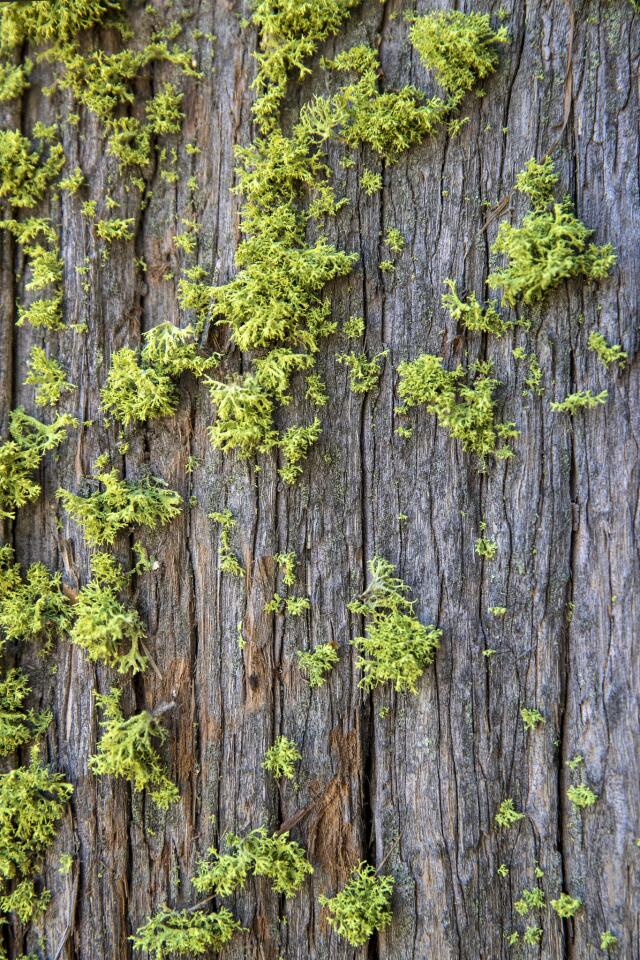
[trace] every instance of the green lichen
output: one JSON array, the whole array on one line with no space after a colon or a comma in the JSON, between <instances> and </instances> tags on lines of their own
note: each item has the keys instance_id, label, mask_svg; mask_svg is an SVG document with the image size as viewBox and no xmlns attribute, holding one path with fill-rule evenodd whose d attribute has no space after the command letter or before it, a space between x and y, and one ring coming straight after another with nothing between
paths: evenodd
<instances>
[{"instance_id":1,"label":"green lichen","mask_svg":"<svg viewBox=\"0 0 640 960\"><path fill-rule=\"evenodd\" d=\"M536 945L541 942L544 932L543 928L536 926L530 925L526 927L523 936L523 943L527 945Z\"/></svg>"},{"instance_id":2,"label":"green lichen","mask_svg":"<svg viewBox=\"0 0 640 960\"><path fill-rule=\"evenodd\" d=\"M525 916L532 910L543 910L546 906L544 891L538 886L528 889L523 889L521 896L514 904L515 909L520 915Z\"/></svg>"},{"instance_id":3,"label":"green lichen","mask_svg":"<svg viewBox=\"0 0 640 960\"><path fill-rule=\"evenodd\" d=\"M521 708L520 713L526 731L534 731L540 724L544 724L545 720L542 714L537 709Z\"/></svg>"},{"instance_id":4,"label":"green lichen","mask_svg":"<svg viewBox=\"0 0 640 960\"><path fill-rule=\"evenodd\" d=\"M58 873L62 876L68 876L72 871L75 861L73 855L69 853L62 853L59 858L58 863Z\"/></svg>"},{"instance_id":5,"label":"green lichen","mask_svg":"<svg viewBox=\"0 0 640 960\"><path fill-rule=\"evenodd\" d=\"M491 333L499 337L507 330L506 325L496 308L496 301L491 301L484 309L479 303L474 293L470 294L464 302L458 295L455 280L447 279L445 283L449 288L449 293L442 295L442 305L446 308L453 319L461 323L467 330L476 332Z\"/></svg>"},{"instance_id":6,"label":"green lichen","mask_svg":"<svg viewBox=\"0 0 640 960\"><path fill-rule=\"evenodd\" d=\"M389 924L392 918L391 899L395 881L392 876L379 876L371 865L362 860L353 871L349 880L340 892L331 898L320 896L319 901L327 912L327 921L331 927L353 947L363 946L376 931L380 930Z\"/></svg>"},{"instance_id":7,"label":"green lichen","mask_svg":"<svg viewBox=\"0 0 640 960\"><path fill-rule=\"evenodd\" d=\"M479 556L485 559L491 560L496 557L498 550L498 545L496 541L487 537L483 536L477 538L474 545L475 553Z\"/></svg>"},{"instance_id":8,"label":"green lichen","mask_svg":"<svg viewBox=\"0 0 640 960\"><path fill-rule=\"evenodd\" d=\"M326 643L317 646L313 651L296 651L299 666L301 671L307 678L310 688L321 687L326 682L328 674L339 660L339 656L334 644Z\"/></svg>"},{"instance_id":9,"label":"green lichen","mask_svg":"<svg viewBox=\"0 0 640 960\"><path fill-rule=\"evenodd\" d=\"M277 435L273 427L274 400L260 385L255 376L246 376L227 382L207 380L210 396L217 409L216 421L209 429L209 437L213 446L224 451L236 450L241 457L247 458L259 452L265 452L271 449L277 440Z\"/></svg>"},{"instance_id":10,"label":"green lichen","mask_svg":"<svg viewBox=\"0 0 640 960\"><path fill-rule=\"evenodd\" d=\"M306 597L283 597L276 593L272 599L265 605L265 612L281 614L285 611L290 616L299 616L311 608L310 600Z\"/></svg>"},{"instance_id":11,"label":"green lichen","mask_svg":"<svg viewBox=\"0 0 640 960\"><path fill-rule=\"evenodd\" d=\"M390 228L387 233L384 239L384 243L388 246L391 251L395 253L401 253L405 246L405 240L401 232L396 228Z\"/></svg>"},{"instance_id":12,"label":"green lichen","mask_svg":"<svg viewBox=\"0 0 640 960\"><path fill-rule=\"evenodd\" d=\"M51 574L43 563L38 562L30 565L23 579L20 564L15 563L13 548L4 545L0 550L0 632L7 641L34 643L44 652L48 651L56 638L68 631L72 614L71 604L62 591L61 577L59 573Z\"/></svg>"},{"instance_id":13,"label":"green lichen","mask_svg":"<svg viewBox=\"0 0 640 960\"><path fill-rule=\"evenodd\" d=\"M215 912L207 913L201 910L174 910L164 907L156 913L130 937L134 949L146 951L157 960L164 960L169 957L184 957L201 956L220 949L231 940L235 932L242 929L229 910L222 908Z\"/></svg>"},{"instance_id":14,"label":"green lichen","mask_svg":"<svg viewBox=\"0 0 640 960\"><path fill-rule=\"evenodd\" d=\"M31 689L26 675L20 669L10 669L0 681L0 757L4 757L42 735L51 723L52 715L50 711L39 712L26 709L24 703Z\"/></svg>"},{"instance_id":15,"label":"green lichen","mask_svg":"<svg viewBox=\"0 0 640 960\"><path fill-rule=\"evenodd\" d=\"M326 385L322 379L317 375L311 374L306 379L306 387L305 398L315 405L321 407L326 405L328 398L326 390Z\"/></svg>"},{"instance_id":16,"label":"green lichen","mask_svg":"<svg viewBox=\"0 0 640 960\"><path fill-rule=\"evenodd\" d=\"M258 95L255 111L261 134L253 144L238 151L238 191L244 199L241 216L243 238L236 257L237 275L223 286L193 292L203 312L230 328L233 343L243 352L253 352L244 375L229 382L208 382L217 417L209 432L212 443L222 451L237 450L241 456L251 456L278 447L295 447L296 461L287 463L281 476L289 483L296 479L312 435L310 427L294 427L280 438L273 423L278 407L288 402L290 381L295 372L309 370L322 339L335 330L323 291L329 281L349 275L357 257L336 250L321 234L312 244L307 240L310 221L335 215L345 201L337 200L322 151L328 139L337 139L350 146L368 144L388 161L394 159L437 127L450 108L438 99L429 102L414 88L382 93L378 90L380 63L376 52L359 46L323 65L336 71L355 73L356 78L330 97L318 97L304 104L287 137L278 127L277 117L291 69L306 72L305 62L321 41L333 34L355 4L348 0L324 0L320 3L275 3L264 0L254 8L253 21L260 29L259 74L255 85ZM390 241L399 246L394 233Z\"/></svg>"},{"instance_id":17,"label":"green lichen","mask_svg":"<svg viewBox=\"0 0 640 960\"><path fill-rule=\"evenodd\" d=\"M540 302L555 287L564 280L578 277L601 279L609 273L616 259L611 245L598 246L590 242L592 232L575 215L572 203L567 197L559 203L554 199L553 190L557 178L551 158L547 156L541 165L531 159L517 181L516 188L529 197L533 208L523 219L518 227L506 222L501 223L491 252L507 256L507 266L494 272L486 279L490 289L501 289L504 303L513 306L521 299L526 304Z\"/></svg>"},{"instance_id":18,"label":"green lichen","mask_svg":"<svg viewBox=\"0 0 640 960\"><path fill-rule=\"evenodd\" d=\"M18 327L28 323L33 327L57 330L64 327L62 312L62 281L63 263L61 258L57 233L48 220L34 217L21 221L10 219L0 221L0 229L8 230L21 248L30 268L31 276L24 286L27 291L39 291L52 288L47 296L34 300L29 305L20 304L18 308Z\"/></svg>"},{"instance_id":19,"label":"green lichen","mask_svg":"<svg viewBox=\"0 0 640 960\"><path fill-rule=\"evenodd\" d=\"M493 616L498 617L496 618L501 618L505 616L507 612L507 608L503 606L491 606L487 608L489 613Z\"/></svg>"},{"instance_id":20,"label":"green lichen","mask_svg":"<svg viewBox=\"0 0 640 960\"><path fill-rule=\"evenodd\" d=\"M56 495L71 518L82 527L87 542L93 546L106 543L113 544L119 532L138 526L153 528L167 524L180 513L182 498L174 491L167 488L164 481L154 476L145 476L137 480L124 480L119 477L117 470L103 471L105 465L102 461L97 464L98 472L93 475L93 480L103 485L104 490L81 496L61 488L57 490Z\"/></svg>"},{"instance_id":21,"label":"green lichen","mask_svg":"<svg viewBox=\"0 0 640 960\"><path fill-rule=\"evenodd\" d=\"M561 401L551 403L551 409L556 412L566 413L573 416L581 410L592 409L598 406L606 403L608 396L608 391L604 390L594 396L590 389L577 391L569 395Z\"/></svg>"},{"instance_id":22,"label":"green lichen","mask_svg":"<svg viewBox=\"0 0 640 960\"><path fill-rule=\"evenodd\" d=\"M0 775L0 912L15 913L24 924L45 909L50 899L49 891L37 892L35 882L47 850L55 840L57 824L73 791L72 786L65 782L62 774L53 773L42 764L37 748L33 748L29 765L20 767Z\"/></svg>"},{"instance_id":23,"label":"green lichen","mask_svg":"<svg viewBox=\"0 0 640 960\"><path fill-rule=\"evenodd\" d=\"M149 42L139 49L125 49L111 54L101 49L85 52L76 37L49 37L55 41L41 56L55 63L60 69L53 84L44 92L51 93L57 89L70 91L78 103L89 109L105 124L108 134L108 152L115 157L123 168L134 166L147 168L152 158L153 138L162 134L172 134L178 132L183 117L181 106L182 94L170 83L165 83L162 89L145 104L146 120L121 115L121 108L133 105L135 98L135 83L141 72L153 62L172 63L184 76L200 77L190 54L168 44L166 35L154 34ZM131 182L144 189L144 181L135 176ZM169 39L174 39L180 31L179 27L169 32Z\"/></svg>"},{"instance_id":24,"label":"green lichen","mask_svg":"<svg viewBox=\"0 0 640 960\"><path fill-rule=\"evenodd\" d=\"M316 130L297 127L290 139L277 132L239 152L238 189L245 199L242 214L242 226L246 237L238 249L236 262L241 271L229 283L214 290L214 313L221 323L229 324L236 344L242 350L281 347L317 351L319 339L333 332L334 326L329 320L330 304L320 296L328 281L349 274L357 257L338 251L321 236L312 246L305 242L305 228L312 214L298 210L298 195L302 185L317 186L325 181L326 169L320 158L311 154Z\"/></svg>"},{"instance_id":25,"label":"green lichen","mask_svg":"<svg viewBox=\"0 0 640 960\"><path fill-rule=\"evenodd\" d=\"M27 59L22 63L18 64L6 63L0 63L0 104L20 97L24 92L30 86L28 78L33 65L31 59Z\"/></svg>"},{"instance_id":26,"label":"green lichen","mask_svg":"<svg viewBox=\"0 0 640 960\"><path fill-rule=\"evenodd\" d=\"M54 406L59 403L63 394L74 390L75 386L66 379L66 373L58 361L52 358L48 358L44 349L34 346L31 351L28 366L28 375L23 383L35 386L35 403L40 406Z\"/></svg>"},{"instance_id":27,"label":"green lichen","mask_svg":"<svg viewBox=\"0 0 640 960\"><path fill-rule=\"evenodd\" d=\"M214 847L208 850L208 859L200 862L198 872L193 881L194 887L201 892L209 892L222 897L232 894L236 889L243 888L249 875L266 878L275 892L290 898L295 895L313 870L301 846L289 838L288 832L269 835L263 826L242 837L234 834L226 835L225 844L228 852L221 854Z\"/></svg>"},{"instance_id":28,"label":"green lichen","mask_svg":"<svg viewBox=\"0 0 640 960\"><path fill-rule=\"evenodd\" d=\"M493 392L500 382L490 376L490 364L476 365L477 377L470 383L465 383L466 372L460 365L453 371L444 370L443 358L425 353L413 361L401 363L398 368L399 377L398 394L403 403L396 411L402 415L412 407L424 404L429 412L436 416L440 424L448 430L453 438L460 441L464 450L475 453L482 467L488 456L504 459L512 456L513 452L507 442L520 434L511 422L496 422Z\"/></svg>"},{"instance_id":29,"label":"green lichen","mask_svg":"<svg viewBox=\"0 0 640 960\"><path fill-rule=\"evenodd\" d=\"M302 758L296 743L284 736L280 736L266 752L261 766L276 779L284 778L292 781L295 776L295 763Z\"/></svg>"},{"instance_id":30,"label":"green lichen","mask_svg":"<svg viewBox=\"0 0 640 960\"><path fill-rule=\"evenodd\" d=\"M527 354L523 347L519 347L512 350L512 355L517 361L522 360L528 360L528 372L524 382L526 389L523 394L526 396L529 392L540 396L544 394L545 390L542 380L542 371L535 353Z\"/></svg>"},{"instance_id":31,"label":"green lichen","mask_svg":"<svg viewBox=\"0 0 640 960\"><path fill-rule=\"evenodd\" d=\"M498 811L495 816L495 821L498 826L502 828L510 828L524 818L524 814L515 810L513 798L508 798L501 802Z\"/></svg>"},{"instance_id":32,"label":"green lichen","mask_svg":"<svg viewBox=\"0 0 640 960\"><path fill-rule=\"evenodd\" d=\"M297 581L296 570L297 562L297 558L294 551L290 551L286 553L279 553L274 555L274 561L279 569L282 571L282 580L285 586L294 586Z\"/></svg>"},{"instance_id":33,"label":"green lichen","mask_svg":"<svg viewBox=\"0 0 640 960\"><path fill-rule=\"evenodd\" d=\"M134 233L133 227L135 222L135 218L112 218L106 219L95 220L94 227L97 236L104 240L109 245L116 241L133 239Z\"/></svg>"},{"instance_id":34,"label":"green lichen","mask_svg":"<svg viewBox=\"0 0 640 960\"><path fill-rule=\"evenodd\" d=\"M244 579L245 571L233 553L231 546L231 533L237 523L229 509L223 511L211 512L208 516L213 522L220 525L220 548L219 561L221 571Z\"/></svg>"},{"instance_id":35,"label":"green lichen","mask_svg":"<svg viewBox=\"0 0 640 960\"><path fill-rule=\"evenodd\" d=\"M562 892L558 898L551 901L551 906L561 919L567 919L573 917L582 906L582 902L578 899L572 897L566 893Z\"/></svg>"},{"instance_id":36,"label":"green lichen","mask_svg":"<svg viewBox=\"0 0 640 960\"><path fill-rule=\"evenodd\" d=\"M145 669L147 660L141 649L146 635L143 623L138 613L123 603L119 597L129 578L115 558L108 553L96 553L91 558L92 578L79 592L73 609L74 621L69 636L70 641L86 650L89 660L102 662L117 669L119 673L130 672L134 674ZM122 652L122 645L127 645L126 652Z\"/></svg>"},{"instance_id":37,"label":"green lichen","mask_svg":"<svg viewBox=\"0 0 640 960\"><path fill-rule=\"evenodd\" d=\"M81 169L78 165L73 172L66 177L60 180L58 185L60 190L63 190L71 194L75 194L85 185L86 181Z\"/></svg>"},{"instance_id":38,"label":"green lichen","mask_svg":"<svg viewBox=\"0 0 640 960\"><path fill-rule=\"evenodd\" d=\"M624 367L628 359L628 354L617 344L609 345L602 334L594 330L590 334L588 340L588 348L596 353L598 357L607 368L613 363L617 363L621 369Z\"/></svg>"},{"instance_id":39,"label":"green lichen","mask_svg":"<svg viewBox=\"0 0 640 960\"><path fill-rule=\"evenodd\" d=\"M113 354L106 384L101 391L101 407L104 412L112 415L114 419L126 427L133 421L142 422L171 415L175 412L179 398L172 378L152 366L144 367L140 365L136 351L125 347Z\"/></svg>"},{"instance_id":40,"label":"green lichen","mask_svg":"<svg viewBox=\"0 0 640 960\"><path fill-rule=\"evenodd\" d=\"M336 356L337 362L345 365L349 371L350 389L354 394L364 394L374 389L378 386L382 370L382 364L389 351L385 350L369 359L365 353L358 353L340 354Z\"/></svg>"},{"instance_id":41,"label":"green lichen","mask_svg":"<svg viewBox=\"0 0 640 960\"><path fill-rule=\"evenodd\" d=\"M466 14L459 11L450 10L433 12L420 17L410 17L412 24L410 31L411 42L416 49L424 66L433 71L438 82L452 99L456 103L481 80L485 79L495 71L499 61L497 45L508 41L507 28L501 27L495 32L491 27L489 14L473 13Z\"/></svg>"},{"instance_id":42,"label":"green lichen","mask_svg":"<svg viewBox=\"0 0 640 960\"><path fill-rule=\"evenodd\" d=\"M395 566L380 556L374 556L368 565L371 581L362 595L347 606L351 612L366 617L366 636L354 638L351 642L360 655L356 664L364 670L359 686L368 691L387 681L392 682L396 691L417 692L417 683L426 668L434 660L442 632L431 625L425 626L416 619L413 613L415 602L408 599L409 587L400 579L394 576Z\"/></svg>"},{"instance_id":43,"label":"green lichen","mask_svg":"<svg viewBox=\"0 0 640 960\"><path fill-rule=\"evenodd\" d=\"M363 317L359 316L351 316L343 325L343 332L346 337L350 339L357 339L362 337L365 332L365 322Z\"/></svg>"},{"instance_id":44,"label":"green lichen","mask_svg":"<svg viewBox=\"0 0 640 960\"><path fill-rule=\"evenodd\" d=\"M103 410L124 426L128 426L130 422L145 422L150 419L171 415L175 412L179 399L175 381L186 371L199 378L219 362L219 355L202 356L198 351L197 330L191 324L181 329L168 322L158 324L144 335L145 343L140 355L130 348L124 348L114 353L106 384L101 392L101 404Z\"/></svg>"},{"instance_id":45,"label":"green lichen","mask_svg":"<svg viewBox=\"0 0 640 960\"><path fill-rule=\"evenodd\" d=\"M100 724L102 735L98 745L98 752L89 758L89 767L96 774L122 777L131 783L135 791L149 790L151 798L164 811L179 799L179 790L168 777L153 742L155 740L161 743L166 739L167 734L157 718L146 710L125 719L120 706L121 691L113 687L108 695L95 694L96 704L103 714Z\"/></svg>"},{"instance_id":46,"label":"green lichen","mask_svg":"<svg viewBox=\"0 0 640 960\"><path fill-rule=\"evenodd\" d=\"M613 933L609 931L601 932L600 939L600 949L603 951L607 951L616 947L618 943L618 939Z\"/></svg>"},{"instance_id":47,"label":"green lichen","mask_svg":"<svg viewBox=\"0 0 640 960\"><path fill-rule=\"evenodd\" d=\"M300 79L310 72L307 62L322 42L337 33L340 27L361 0L268 0L255 0L252 20L260 32L260 52L256 54L259 70L253 86L259 97L253 108L255 118L264 133L276 127L279 109L286 92L288 75L294 70Z\"/></svg>"},{"instance_id":48,"label":"green lichen","mask_svg":"<svg viewBox=\"0 0 640 960\"><path fill-rule=\"evenodd\" d=\"M150 129L157 135L177 133L180 131L184 115L181 107L183 99L183 94L177 90L173 83L165 83L159 92L145 104L145 111Z\"/></svg>"},{"instance_id":49,"label":"green lichen","mask_svg":"<svg viewBox=\"0 0 640 960\"><path fill-rule=\"evenodd\" d=\"M6 130L0 130L0 199L6 199L10 206L20 209L29 209L34 207L41 201L50 185L60 173L65 162L64 150L60 144L51 144L45 157L44 141L38 149L32 150L30 142L19 130Z\"/></svg>"},{"instance_id":50,"label":"green lichen","mask_svg":"<svg viewBox=\"0 0 640 960\"><path fill-rule=\"evenodd\" d=\"M5 48L11 48L28 41L38 44L49 43L53 41L69 42L75 38L77 34L109 18L117 17L123 9L122 0L64 0L63 4L54 0L39 0L36 4L15 2L5 4L0 25L0 45Z\"/></svg>"},{"instance_id":51,"label":"green lichen","mask_svg":"<svg viewBox=\"0 0 640 960\"><path fill-rule=\"evenodd\" d=\"M567 799L575 806L581 809L593 806L598 799L596 794L585 784L570 786L567 790Z\"/></svg>"},{"instance_id":52,"label":"green lichen","mask_svg":"<svg viewBox=\"0 0 640 960\"><path fill-rule=\"evenodd\" d=\"M355 73L358 79L342 88L331 100L331 120L337 136L350 148L366 144L387 163L395 163L403 153L435 132L450 111L450 105L438 98L426 100L421 91L412 86L405 86L398 91L378 92L378 80L381 69L379 58L375 50L366 46L356 46L340 54L333 60L324 62L325 66L336 71Z\"/></svg>"},{"instance_id":53,"label":"green lichen","mask_svg":"<svg viewBox=\"0 0 640 960\"><path fill-rule=\"evenodd\" d=\"M321 431L319 418L314 418L313 422L306 427L294 426L285 431L278 443L284 457L284 464L278 471L279 476L288 484L294 484L302 473L304 464L310 448L319 438Z\"/></svg>"},{"instance_id":54,"label":"green lichen","mask_svg":"<svg viewBox=\"0 0 640 960\"><path fill-rule=\"evenodd\" d=\"M9 414L9 439L0 445L0 517L13 519L17 509L35 500L39 496L41 488L39 483L33 479L33 475L40 465L46 453L57 448L66 438L68 429L77 425L77 421L69 415L59 415L52 423L47 425L25 413L22 408L17 408Z\"/></svg>"},{"instance_id":55,"label":"green lichen","mask_svg":"<svg viewBox=\"0 0 640 960\"><path fill-rule=\"evenodd\" d=\"M375 172L369 169L365 169L360 180L360 184L364 192L370 197L382 189L383 183L381 174Z\"/></svg>"}]
</instances>

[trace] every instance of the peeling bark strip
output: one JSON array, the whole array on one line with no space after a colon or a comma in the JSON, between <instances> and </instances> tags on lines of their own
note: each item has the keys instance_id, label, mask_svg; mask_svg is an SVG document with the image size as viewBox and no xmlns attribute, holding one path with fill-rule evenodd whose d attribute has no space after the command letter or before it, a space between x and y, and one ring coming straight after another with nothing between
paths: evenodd
<instances>
[{"instance_id":1,"label":"peeling bark strip","mask_svg":"<svg viewBox=\"0 0 640 960\"><path fill-rule=\"evenodd\" d=\"M510 34L481 98L468 93L455 113L390 166L371 148L327 147L338 193L351 201L323 227L330 244L360 257L351 274L330 283L331 320L364 317L365 338L350 340L339 330L321 341L314 372L326 382L327 405L313 407L300 376L291 386L292 402L275 415L278 431L319 420L322 430L295 485L282 481L283 450L245 460L213 448L207 435L216 413L205 386L188 372L165 387L175 415L132 425L124 453L99 407L114 351L143 346L142 335L162 321L186 326L177 286L184 266L198 263L219 286L235 277L239 236L234 150L257 138L251 115L258 39L248 3L176 0L168 10L154 0L155 30L183 21L176 47L190 52L185 64L151 57L134 81L135 102L121 112L145 122L144 103L175 82L185 115L180 134L153 133L144 177L151 196L143 210L106 145L104 124L67 89L43 96L55 68L35 61L28 90L0 104L0 129L24 132L78 112L78 122L58 125L69 177L79 164L87 182L78 193L62 191L36 209L59 229L66 330L15 326L17 303L31 302L25 254L10 231L0 230L0 427L18 405L50 424L25 380L33 346L59 360L72 386L58 408L81 422L33 474L42 494L4 522L2 543L13 545L22 568L39 560L60 574L71 603L90 578L90 552L79 528L55 501L56 489L79 492L103 453L126 481L157 475L186 505L169 525L119 536L113 553L130 571L135 539L157 560L157 569L132 575L121 597L142 616L149 667L142 675L120 676L63 638L43 657L33 643L7 643L2 671L19 664L30 680L29 708L54 712L41 754L75 789L42 873L52 904L30 927L12 918L0 930L9 960L31 953L43 960L124 960L134 956L129 938L160 908L228 909L243 927L221 950L225 960L347 960L501 960L518 955L557 960L595 960L617 938L615 957L640 958L640 756L638 751L640 567L636 543L640 410L637 355L640 278L638 159L640 15L628 0L508 3L491 20ZM553 153L559 197L568 192L596 244L612 243L618 263L604 281L564 281L539 304L501 312L515 323L501 335L469 331L440 305L446 279L486 303L485 279L497 266L490 252L501 220L519 224L530 207L513 186L526 161ZM491 358L500 421L516 421L515 457L489 463L485 474L424 408L411 410L412 438L397 436L397 366L424 354L442 356L447 371ZM367 585L367 564L375 555L388 559L411 592L416 620L442 629L441 647L412 692L395 693L389 683L365 692L351 644L367 627L347 606ZM315 871L287 901L256 875L230 897L203 900L191 885L201 859L230 832L243 836L262 825L301 844ZM148 709L168 735L156 747L181 799L165 812L122 779L90 773L100 731L93 689L105 694L116 684L125 717ZM413 84L430 96L443 95L411 46L405 13L429 13L426 3L367 0L318 49L329 60L358 43L373 46L381 59L380 93ZM318 897L335 897L362 858L395 878L391 922L362 948L353 949L331 929ZM287 133L313 94L328 96L352 77L321 70L317 55L307 76L290 78L281 116ZM208 324L200 345L223 355L220 380L251 369L222 326ZM310 688L295 654L333 643L340 658L322 686ZM301 752L293 780L276 780L261 767L265 752L283 735ZM585 389L609 392L606 404L565 417L549 405ZM337 355L383 356L370 390L355 393L348 385L362 358L339 364ZM588 340L595 329L629 354L625 367L606 366ZM230 510L229 548L241 575L223 572L219 528L207 516ZM131 43L104 25L86 32L87 49L120 50ZM298 617L265 605L286 591L311 603ZM294 551L298 559L296 587L284 587L276 556ZM494 817L508 798L521 818L500 829ZM98 200L95 219L119 221L96 232L82 202ZM2 762L1 772L29 761L26 747ZM35 57L36 46L23 43L14 62ZM135 3L128 20L142 24L144 5ZM74 857L69 873L58 871L63 854ZM562 892L582 902L574 917ZM201 80L188 76L192 49Z\"/></svg>"}]
</instances>

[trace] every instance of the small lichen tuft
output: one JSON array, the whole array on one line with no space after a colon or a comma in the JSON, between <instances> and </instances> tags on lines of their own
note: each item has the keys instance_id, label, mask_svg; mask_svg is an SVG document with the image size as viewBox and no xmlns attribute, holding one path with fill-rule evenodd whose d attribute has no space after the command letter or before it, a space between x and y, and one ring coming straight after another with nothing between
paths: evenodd
<instances>
[{"instance_id":1,"label":"small lichen tuft","mask_svg":"<svg viewBox=\"0 0 640 960\"><path fill-rule=\"evenodd\" d=\"M592 409L598 406L606 403L608 396L608 391L604 390L595 395L588 389L575 392L569 395L561 401L551 403L551 409L556 412L566 413L573 417L580 410Z\"/></svg>"},{"instance_id":2,"label":"small lichen tuft","mask_svg":"<svg viewBox=\"0 0 640 960\"><path fill-rule=\"evenodd\" d=\"M319 644L313 651L297 651L296 654L301 672L306 676L310 687L314 688L322 686L326 682L328 674L339 660L338 652L332 643Z\"/></svg>"},{"instance_id":3,"label":"small lichen tuft","mask_svg":"<svg viewBox=\"0 0 640 960\"><path fill-rule=\"evenodd\" d=\"M28 367L29 372L24 383L35 386L35 403L40 406L54 406L59 403L63 394L74 390L75 386L66 379L66 373L58 361L52 358L48 358L44 349L34 346L31 350Z\"/></svg>"},{"instance_id":4,"label":"small lichen tuft","mask_svg":"<svg viewBox=\"0 0 640 960\"><path fill-rule=\"evenodd\" d=\"M582 906L582 902L578 899L572 897L566 893L562 892L558 898L551 901L551 906L555 911L559 917L565 919L573 917Z\"/></svg>"},{"instance_id":5,"label":"small lichen tuft","mask_svg":"<svg viewBox=\"0 0 640 960\"><path fill-rule=\"evenodd\" d=\"M524 818L524 814L515 809L513 799L509 798L501 802L498 811L495 816L495 821L498 826L504 828L509 828L517 823Z\"/></svg>"},{"instance_id":6,"label":"small lichen tuft","mask_svg":"<svg viewBox=\"0 0 640 960\"><path fill-rule=\"evenodd\" d=\"M277 779L285 778L293 781L295 774L295 763L302 758L295 742L281 735L266 752L261 766Z\"/></svg>"}]
</instances>

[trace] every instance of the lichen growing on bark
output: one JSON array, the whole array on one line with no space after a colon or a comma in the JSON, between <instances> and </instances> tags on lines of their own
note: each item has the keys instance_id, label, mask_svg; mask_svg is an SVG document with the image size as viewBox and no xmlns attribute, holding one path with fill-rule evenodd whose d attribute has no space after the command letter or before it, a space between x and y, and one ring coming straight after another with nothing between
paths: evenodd
<instances>
[{"instance_id":1,"label":"lichen growing on bark","mask_svg":"<svg viewBox=\"0 0 640 960\"><path fill-rule=\"evenodd\" d=\"M434 660L442 632L432 625L424 626L414 615L415 601L408 600L409 587L400 579L394 576L395 566L378 555L369 562L370 583L361 595L349 604L350 613L365 616L366 634L351 641L360 655L356 664L364 671L359 685L365 689L370 690L385 682L392 682L396 691L417 692L417 683L426 668Z\"/></svg>"}]
</instances>

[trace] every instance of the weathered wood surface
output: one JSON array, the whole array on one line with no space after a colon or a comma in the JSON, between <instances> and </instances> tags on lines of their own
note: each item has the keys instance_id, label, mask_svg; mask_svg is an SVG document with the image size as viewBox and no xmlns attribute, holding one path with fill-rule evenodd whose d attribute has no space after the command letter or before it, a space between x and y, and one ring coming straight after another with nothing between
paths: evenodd
<instances>
[{"instance_id":1,"label":"weathered wood surface","mask_svg":"<svg viewBox=\"0 0 640 960\"><path fill-rule=\"evenodd\" d=\"M168 528L140 539L160 561L159 572L138 579L133 596L147 623L155 669L123 687L125 708L149 708L174 699L165 754L182 799L166 816L121 783L91 775L86 764L98 738L92 687L106 692L115 677L64 642L44 661L22 649L18 657L34 681L36 700L55 709L49 750L76 790L45 877L55 896L40 931L47 935L39 956L59 960L118 960L131 956L127 938L156 906L196 903L190 883L198 857L225 832L293 820L292 835L307 847L316 872L301 894L285 904L254 881L231 902L248 930L224 951L228 960L368 957L383 960L499 960L511 955L504 936L519 924L512 905L540 863L549 900L565 889L585 902L576 920L563 923L548 909L540 947L521 948L526 956L563 960L595 959L603 929L617 933L620 958L640 958L640 807L637 506L640 393L636 358L640 283L638 129L639 16L628 3L507 2L511 37L483 99L467 98L470 121L454 140L442 132L386 170L364 153L356 169L338 173L352 203L327 230L340 246L362 255L353 276L331 288L334 316L365 315L367 351L389 350L380 390L362 399L349 393L346 370L334 361L346 342L334 335L320 353L330 399L322 414L323 433L296 488L282 486L273 456L261 458L261 471L211 450L205 431L214 416L205 388L184 377L177 417L134 432L129 453L119 457L114 430L102 427L97 397L112 353L161 320L182 321L168 272L179 273L172 237L188 208L187 176L198 176L199 262L220 282L233 275L239 199L233 195L233 144L249 142L255 32L240 25L244 5L226 0L184 1L172 7L190 11L187 27L215 33L218 42L198 41L202 83L188 82L183 140L202 146L199 158L181 154L181 183L168 185L155 174L152 203L138 215L104 149L103 132L89 114L63 134L71 168L78 159L96 197L110 194L137 217L135 240L116 245L105 265L74 198L61 203L67 320L89 324L84 338L67 331L56 338L77 389L65 407L95 425L79 430L42 469L44 495L5 530L23 562L43 559L74 587L88 576L88 552L77 527L60 514L53 494L60 484L76 490L102 451L131 478L148 468L197 504ZM612 241L620 259L610 278L598 285L566 284L529 315L532 328L497 339L463 335L439 306L444 277L482 295L496 223L483 230L486 207L508 194L525 160L552 150L579 214L601 242ZM430 416L418 412L411 441L394 436L394 367L426 350L455 361L490 356L502 381L503 414L522 430L515 458L481 475ZM360 692L349 639L360 631L345 606L362 585L366 561L377 551L393 561L414 591L419 617L444 629L442 648L415 696ZM359 857L381 863L397 877L393 924L367 947L355 952L329 932L316 895L335 892ZM408 43L401 2L368 0L325 55L353 41L379 43L386 85L430 83ZM44 341L41 333L13 327L15 248L2 236L1 414L20 402L34 410L31 389L22 385L29 348ZM262 612L276 585L273 554L294 549L302 560L300 587L313 601L306 617L286 620ZM300 786L276 788L260 767L265 750L281 732L301 746ZM295 651L329 640L338 642L342 659L326 687L311 693L296 667ZM218 570L218 534L206 512L227 507L238 517L235 544L248 572L246 585ZM585 386L609 390L608 404L571 421L550 411L549 402ZM3 121L15 125L69 110L67 97L43 98L35 85L15 110L5 108ZM566 760L579 753L599 802L582 816L568 804ZM606 373L585 345L594 326L627 350L632 361L623 373ZM523 369L510 353L518 343L537 354L544 372L546 396L522 398ZM382 234L397 226L408 241L394 274L381 274ZM500 833L492 818L506 796L527 814L518 827ZM500 545L497 560L484 563L473 551L482 518ZM365 165L384 173L384 191L370 199L357 186ZM547 724L527 736L518 712L524 706L540 708ZM78 856L70 878L56 873L57 854L71 850ZM172 69L155 65L140 86L147 95ZM75 265L91 258L91 288L84 294ZM14 934L11 950L37 948L37 937ZM292 108L315 88L307 81L291 89ZM299 394L288 416L313 413ZM227 345L224 332L211 331L209 346ZM191 478L184 471L189 454L201 461ZM147 260L146 280L135 269L134 256ZM526 208L514 197L506 215L519 215ZM247 643L241 652L235 635L242 620ZM227 369L240 369L241 357L229 351ZM507 606L505 619L491 617L490 606ZM506 881L495 874L503 861L512 869Z\"/></svg>"}]
</instances>

